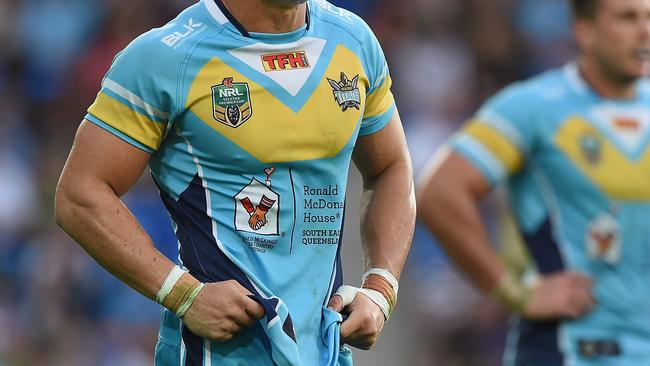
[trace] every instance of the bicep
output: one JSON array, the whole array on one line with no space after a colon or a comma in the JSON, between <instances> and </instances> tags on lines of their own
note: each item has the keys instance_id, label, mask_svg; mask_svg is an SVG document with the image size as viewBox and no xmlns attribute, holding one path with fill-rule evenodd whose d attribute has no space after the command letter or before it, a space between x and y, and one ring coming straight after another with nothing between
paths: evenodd
<instances>
[{"instance_id":1,"label":"bicep","mask_svg":"<svg viewBox=\"0 0 650 366\"><path fill-rule=\"evenodd\" d=\"M146 167L150 154L126 142L91 122L84 120L81 124L77 132L74 143L62 174L59 186L73 191L80 189L86 190L96 188L101 189L102 185L110 187L118 197L126 193L137 181Z\"/></svg>"},{"instance_id":2,"label":"bicep","mask_svg":"<svg viewBox=\"0 0 650 366\"><path fill-rule=\"evenodd\" d=\"M353 154L353 160L363 177L365 182L377 177L389 169L397 167L402 167L407 169L409 174L411 174L411 168L409 154L403 129L398 113L395 111L387 125L381 130L373 134L366 136L362 136L358 138Z\"/></svg>"}]
</instances>

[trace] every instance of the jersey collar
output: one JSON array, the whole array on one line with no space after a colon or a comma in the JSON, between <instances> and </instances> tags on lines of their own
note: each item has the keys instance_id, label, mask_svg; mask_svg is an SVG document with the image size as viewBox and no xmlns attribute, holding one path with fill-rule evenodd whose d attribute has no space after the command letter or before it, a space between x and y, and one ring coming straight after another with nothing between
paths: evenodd
<instances>
[{"instance_id":1,"label":"jersey collar","mask_svg":"<svg viewBox=\"0 0 650 366\"><path fill-rule=\"evenodd\" d=\"M207 3L213 3L207 5L210 12L221 24L229 22L238 30L241 35L247 38L252 38L251 35L244 27L230 12L222 1L223 0L206 0ZM305 21L306 29L309 30L311 21L309 0L305 3L307 7ZM216 4L216 9L211 5Z\"/></svg>"},{"instance_id":2,"label":"jersey collar","mask_svg":"<svg viewBox=\"0 0 650 366\"><path fill-rule=\"evenodd\" d=\"M580 72L577 61L574 60L568 63L564 67L565 76L569 83L576 93L587 96L597 100L607 100L617 102L637 102L641 97L641 92L642 84L640 80L635 83L635 96L630 99L617 99L603 98L589 85Z\"/></svg>"}]
</instances>

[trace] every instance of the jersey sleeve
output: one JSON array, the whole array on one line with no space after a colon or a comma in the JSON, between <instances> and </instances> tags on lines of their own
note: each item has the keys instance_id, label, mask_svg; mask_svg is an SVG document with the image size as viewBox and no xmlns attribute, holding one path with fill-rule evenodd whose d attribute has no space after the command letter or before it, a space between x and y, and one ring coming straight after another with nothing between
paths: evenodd
<instances>
[{"instance_id":1,"label":"jersey sleeve","mask_svg":"<svg viewBox=\"0 0 650 366\"><path fill-rule=\"evenodd\" d=\"M147 152L152 153L158 149L169 125L172 105L172 92L177 68L163 61L167 59L156 54L159 50L159 46L144 39L137 39L117 55L102 82L101 88L94 102L88 109L86 119L110 132L127 142Z\"/></svg>"},{"instance_id":2,"label":"jersey sleeve","mask_svg":"<svg viewBox=\"0 0 650 366\"><path fill-rule=\"evenodd\" d=\"M392 117L395 107L395 103L391 89L391 80L387 63L384 54L378 41L370 29L366 26L367 32L367 41L365 42L364 49L369 82L369 86L366 93L366 99L363 117L359 135L364 136L378 132L386 126Z\"/></svg>"},{"instance_id":3,"label":"jersey sleeve","mask_svg":"<svg viewBox=\"0 0 650 366\"><path fill-rule=\"evenodd\" d=\"M477 113L452 139L451 144L452 149L463 156L482 172L492 186L506 177L519 171L524 164L535 140L534 108L535 98L523 85L514 85L502 91L486 103Z\"/></svg>"}]
</instances>

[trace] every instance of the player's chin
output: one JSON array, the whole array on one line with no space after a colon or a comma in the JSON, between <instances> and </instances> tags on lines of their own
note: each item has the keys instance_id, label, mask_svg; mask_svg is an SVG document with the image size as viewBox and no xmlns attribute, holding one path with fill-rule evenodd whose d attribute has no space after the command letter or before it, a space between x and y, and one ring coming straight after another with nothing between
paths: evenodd
<instances>
[{"instance_id":1,"label":"player's chin","mask_svg":"<svg viewBox=\"0 0 650 366\"><path fill-rule=\"evenodd\" d=\"M641 79L650 75L650 59L639 57L637 56L632 58L627 64L625 68L625 76L630 79L633 80Z\"/></svg>"}]
</instances>

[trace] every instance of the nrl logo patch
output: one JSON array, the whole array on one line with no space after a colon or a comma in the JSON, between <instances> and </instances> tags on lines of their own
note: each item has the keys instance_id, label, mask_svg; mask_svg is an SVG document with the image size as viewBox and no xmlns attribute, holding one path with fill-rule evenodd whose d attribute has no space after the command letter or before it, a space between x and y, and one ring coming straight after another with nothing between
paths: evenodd
<instances>
[{"instance_id":1,"label":"nrl logo patch","mask_svg":"<svg viewBox=\"0 0 650 366\"><path fill-rule=\"evenodd\" d=\"M340 81L337 81L327 78L330 85L333 89L334 98L344 112L349 109L352 108L360 109L360 95L358 87L358 74L351 80L341 71Z\"/></svg>"},{"instance_id":2,"label":"nrl logo patch","mask_svg":"<svg viewBox=\"0 0 650 366\"><path fill-rule=\"evenodd\" d=\"M212 86L213 116L218 122L234 128L238 127L249 119L252 115L252 106L250 96L250 92L248 84L244 82L234 82L232 77L223 78L222 84Z\"/></svg>"},{"instance_id":3,"label":"nrl logo patch","mask_svg":"<svg viewBox=\"0 0 650 366\"><path fill-rule=\"evenodd\" d=\"M589 164L595 165L599 163L601 159L602 151L602 146L603 142L601 137L593 131L587 131L579 138L579 142L580 148L584 157Z\"/></svg>"}]
</instances>

